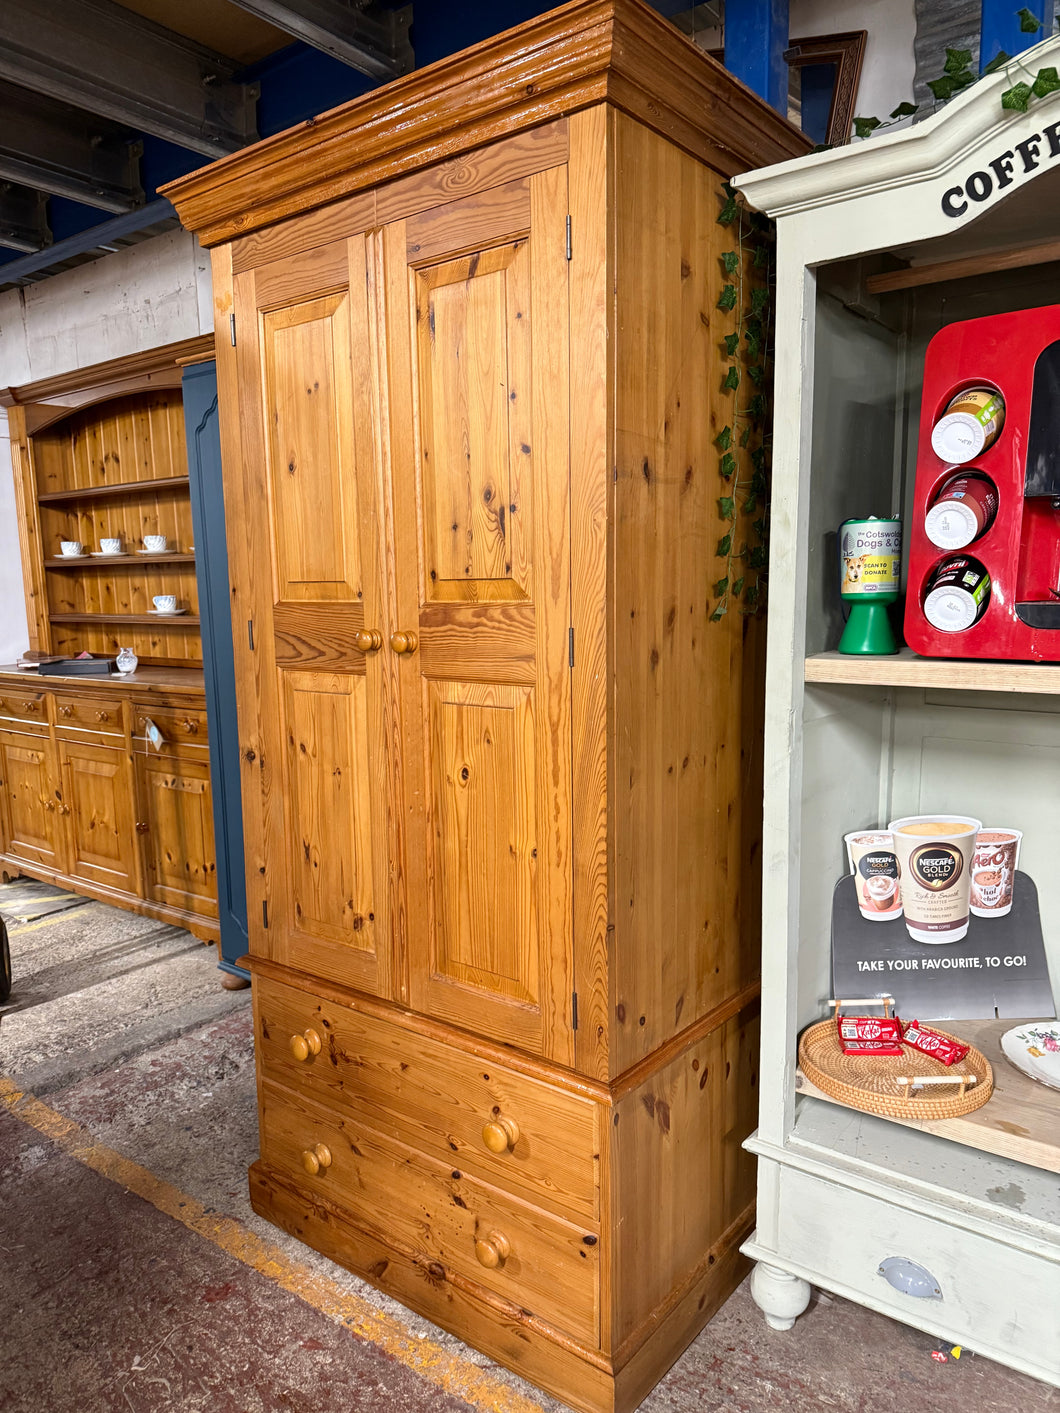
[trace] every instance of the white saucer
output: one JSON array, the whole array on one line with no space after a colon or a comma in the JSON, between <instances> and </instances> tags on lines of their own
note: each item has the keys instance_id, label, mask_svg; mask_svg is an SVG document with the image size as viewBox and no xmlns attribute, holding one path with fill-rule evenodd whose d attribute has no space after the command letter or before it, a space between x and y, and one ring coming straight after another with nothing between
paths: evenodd
<instances>
[{"instance_id":1,"label":"white saucer","mask_svg":"<svg viewBox=\"0 0 1060 1413\"><path fill-rule=\"evenodd\" d=\"M157 557L162 555L166 555L178 552L168 547L167 549L158 551L138 550L137 554L144 557Z\"/></svg>"},{"instance_id":2,"label":"white saucer","mask_svg":"<svg viewBox=\"0 0 1060 1413\"><path fill-rule=\"evenodd\" d=\"M98 552L91 552L91 557L115 558L122 557L125 553L124 551L110 552L96 551Z\"/></svg>"},{"instance_id":3,"label":"white saucer","mask_svg":"<svg viewBox=\"0 0 1060 1413\"><path fill-rule=\"evenodd\" d=\"M1046 1020L1030 1021L1007 1032L1001 1038L1002 1052L1009 1061L1030 1078L1054 1089L1060 1089L1060 1022Z\"/></svg>"},{"instance_id":4,"label":"white saucer","mask_svg":"<svg viewBox=\"0 0 1060 1413\"><path fill-rule=\"evenodd\" d=\"M173 610L163 611L152 608L146 612L155 616L171 617L183 615L189 611L185 608L177 608Z\"/></svg>"},{"instance_id":5,"label":"white saucer","mask_svg":"<svg viewBox=\"0 0 1060 1413\"><path fill-rule=\"evenodd\" d=\"M78 555L68 555L61 554L52 556L53 559L62 562L76 562L92 556L86 554Z\"/></svg>"}]
</instances>

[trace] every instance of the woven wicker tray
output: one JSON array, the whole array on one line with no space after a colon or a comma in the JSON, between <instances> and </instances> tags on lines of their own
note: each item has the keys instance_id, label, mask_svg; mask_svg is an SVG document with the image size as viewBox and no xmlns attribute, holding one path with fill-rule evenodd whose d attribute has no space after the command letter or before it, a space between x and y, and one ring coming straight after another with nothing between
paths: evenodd
<instances>
[{"instance_id":1,"label":"woven wicker tray","mask_svg":"<svg viewBox=\"0 0 1060 1413\"><path fill-rule=\"evenodd\" d=\"M993 1072L985 1056L972 1046L963 1060L947 1069L933 1059L907 1047L901 1056L855 1056L842 1053L834 1019L815 1023L804 1032L799 1042L799 1063L808 1080L827 1095L855 1108L890 1118L933 1120L955 1118L972 1112L987 1102L993 1089ZM952 1077L952 1083L934 1085L905 1093L897 1080L913 1076ZM961 1078L976 1080L960 1094Z\"/></svg>"}]
</instances>

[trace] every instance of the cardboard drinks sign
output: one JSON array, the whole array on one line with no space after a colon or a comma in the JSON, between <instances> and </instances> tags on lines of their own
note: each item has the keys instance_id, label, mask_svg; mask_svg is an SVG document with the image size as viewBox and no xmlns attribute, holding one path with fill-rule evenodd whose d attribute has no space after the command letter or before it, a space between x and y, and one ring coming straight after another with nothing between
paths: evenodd
<instances>
[{"instance_id":1,"label":"cardboard drinks sign","mask_svg":"<svg viewBox=\"0 0 1060 1413\"><path fill-rule=\"evenodd\" d=\"M894 995L897 1013L905 1019L1053 1018L1055 1009L1046 960L1035 884L1027 874L1016 872L1011 913L990 920L971 915L967 936L961 942L937 944L914 941L901 913L891 921L865 920L858 906L855 877L847 875L838 882L833 893L832 926L832 985L835 998Z\"/></svg>"}]
</instances>

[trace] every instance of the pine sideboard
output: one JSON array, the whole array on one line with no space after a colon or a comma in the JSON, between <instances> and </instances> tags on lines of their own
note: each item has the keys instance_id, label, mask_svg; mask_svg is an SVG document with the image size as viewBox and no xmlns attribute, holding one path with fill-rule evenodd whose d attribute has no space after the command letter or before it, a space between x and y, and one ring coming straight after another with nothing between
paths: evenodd
<instances>
[{"instance_id":1,"label":"pine sideboard","mask_svg":"<svg viewBox=\"0 0 1060 1413\"><path fill-rule=\"evenodd\" d=\"M711 622L721 494L716 438L727 417L724 288L732 232L716 222L737 166L806 150L803 137L644 4L577 2L173 183L166 192L212 254L257 1034L262 1155L250 1176L255 1209L574 1406L590 1410L634 1408L745 1273L738 1247L753 1222L753 1162L741 1149L756 1112L762 621L736 612Z\"/></svg>"}]
</instances>

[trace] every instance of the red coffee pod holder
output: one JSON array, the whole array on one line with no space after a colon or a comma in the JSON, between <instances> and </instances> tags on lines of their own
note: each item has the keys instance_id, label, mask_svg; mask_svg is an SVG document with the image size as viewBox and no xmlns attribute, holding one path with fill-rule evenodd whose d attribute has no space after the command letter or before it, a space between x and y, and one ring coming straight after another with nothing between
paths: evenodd
<instances>
[{"instance_id":1,"label":"red coffee pod holder","mask_svg":"<svg viewBox=\"0 0 1060 1413\"><path fill-rule=\"evenodd\" d=\"M1060 304L955 323L944 328L931 340L926 353L913 511L909 528L909 563L904 628L907 645L922 656L1060 662L1060 397ZM931 445L932 429L958 391L983 384L995 387L1005 399L1005 422L994 444L961 467L938 458ZM927 538L924 521L942 486L960 471L988 476L998 490L998 510L986 532L958 551L940 549ZM956 554L978 559L990 575L990 596L985 611L969 628L949 632L933 627L922 613L929 580L941 563Z\"/></svg>"}]
</instances>

